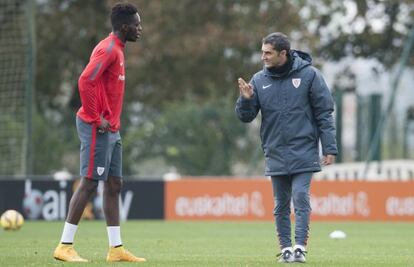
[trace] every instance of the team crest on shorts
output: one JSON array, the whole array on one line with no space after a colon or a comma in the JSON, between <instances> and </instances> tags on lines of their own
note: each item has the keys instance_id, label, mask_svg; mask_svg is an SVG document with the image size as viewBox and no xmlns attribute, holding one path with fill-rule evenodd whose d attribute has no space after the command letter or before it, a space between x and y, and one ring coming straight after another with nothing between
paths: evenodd
<instances>
[{"instance_id":1,"label":"team crest on shorts","mask_svg":"<svg viewBox=\"0 0 414 267\"><path fill-rule=\"evenodd\" d=\"M105 169L104 167L97 167L97 174L100 176L104 173Z\"/></svg>"},{"instance_id":2,"label":"team crest on shorts","mask_svg":"<svg viewBox=\"0 0 414 267\"><path fill-rule=\"evenodd\" d=\"M300 78L294 78L293 80L292 78L292 83L295 88L298 88L300 86L301 80Z\"/></svg>"}]
</instances>

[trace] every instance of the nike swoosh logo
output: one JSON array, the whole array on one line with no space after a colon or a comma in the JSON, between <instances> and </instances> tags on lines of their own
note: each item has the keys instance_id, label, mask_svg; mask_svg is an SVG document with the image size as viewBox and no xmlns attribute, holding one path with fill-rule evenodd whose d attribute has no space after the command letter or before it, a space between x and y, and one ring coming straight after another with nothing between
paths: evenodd
<instances>
[{"instance_id":1,"label":"nike swoosh logo","mask_svg":"<svg viewBox=\"0 0 414 267\"><path fill-rule=\"evenodd\" d=\"M271 84L267 84L269 85L263 85L262 88L265 89L271 86Z\"/></svg>"}]
</instances>

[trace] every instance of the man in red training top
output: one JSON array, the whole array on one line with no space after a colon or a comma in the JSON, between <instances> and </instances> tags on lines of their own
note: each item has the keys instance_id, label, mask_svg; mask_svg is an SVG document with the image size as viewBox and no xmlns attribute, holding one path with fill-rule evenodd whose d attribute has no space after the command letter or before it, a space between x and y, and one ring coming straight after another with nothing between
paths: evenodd
<instances>
[{"instance_id":1,"label":"man in red training top","mask_svg":"<svg viewBox=\"0 0 414 267\"><path fill-rule=\"evenodd\" d=\"M112 32L94 48L88 64L80 76L78 83L82 106L77 113L76 122L78 134L81 142L80 157L80 166L81 182L70 201L69 208L60 243L54 251L54 259L71 262L88 262L79 256L73 247L74 238L81 216L88 201L95 191L100 180L104 181L103 208L106 220L109 243L110 248L106 260L110 262L118 261L139 262L144 262L146 259L136 257L122 246L120 231L119 199L122 183L122 146L120 132L120 117L122 109L125 83L125 74L124 49L126 41L136 42L141 36L142 31L141 20L136 7L128 3L118 3L112 9L111 16Z\"/></svg>"}]
</instances>

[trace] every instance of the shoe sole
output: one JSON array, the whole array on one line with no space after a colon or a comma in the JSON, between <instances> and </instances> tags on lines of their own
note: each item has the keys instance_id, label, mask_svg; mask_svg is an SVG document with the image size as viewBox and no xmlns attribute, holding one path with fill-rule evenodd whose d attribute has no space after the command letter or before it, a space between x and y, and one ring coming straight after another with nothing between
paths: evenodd
<instances>
[{"instance_id":1,"label":"shoe sole","mask_svg":"<svg viewBox=\"0 0 414 267\"><path fill-rule=\"evenodd\" d=\"M295 261L294 260L290 261L283 260L281 261L276 261L279 263L294 263Z\"/></svg>"},{"instance_id":2,"label":"shoe sole","mask_svg":"<svg viewBox=\"0 0 414 267\"><path fill-rule=\"evenodd\" d=\"M298 260L294 260L295 263L306 263L306 259L305 261Z\"/></svg>"},{"instance_id":3,"label":"shoe sole","mask_svg":"<svg viewBox=\"0 0 414 267\"><path fill-rule=\"evenodd\" d=\"M77 263L87 263L90 261L69 261L65 260L55 257L54 258L54 259L62 262Z\"/></svg>"}]
</instances>

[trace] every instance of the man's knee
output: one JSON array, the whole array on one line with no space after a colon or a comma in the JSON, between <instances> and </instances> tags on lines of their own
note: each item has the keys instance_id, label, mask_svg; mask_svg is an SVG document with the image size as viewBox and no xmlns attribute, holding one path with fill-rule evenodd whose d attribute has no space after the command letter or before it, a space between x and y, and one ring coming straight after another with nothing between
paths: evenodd
<instances>
[{"instance_id":1,"label":"man's knee","mask_svg":"<svg viewBox=\"0 0 414 267\"><path fill-rule=\"evenodd\" d=\"M294 204L295 208L303 208L308 209L310 205L309 199L309 195L307 192L303 191L297 191L299 192L294 192L293 195Z\"/></svg>"},{"instance_id":2,"label":"man's knee","mask_svg":"<svg viewBox=\"0 0 414 267\"><path fill-rule=\"evenodd\" d=\"M121 192L122 186L122 179L117 177L108 177L108 179L105 183L105 191L112 194L118 194Z\"/></svg>"},{"instance_id":3,"label":"man's knee","mask_svg":"<svg viewBox=\"0 0 414 267\"><path fill-rule=\"evenodd\" d=\"M82 179L81 177L81 182L79 186L79 190L88 194L92 194L96 190L98 185L98 181L92 180L85 177L83 177Z\"/></svg>"},{"instance_id":4,"label":"man's knee","mask_svg":"<svg viewBox=\"0 0 414 267\"><path fill-rule=\"evenodd\" d=\"M289 215L290 213L290 199L285 200L285 199L283 200L276 200L275 206L273 214L276 215Z\"/></svg>"}]
</instances>

